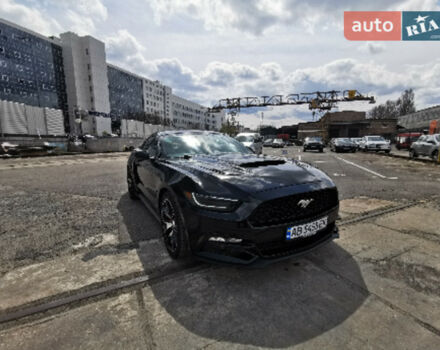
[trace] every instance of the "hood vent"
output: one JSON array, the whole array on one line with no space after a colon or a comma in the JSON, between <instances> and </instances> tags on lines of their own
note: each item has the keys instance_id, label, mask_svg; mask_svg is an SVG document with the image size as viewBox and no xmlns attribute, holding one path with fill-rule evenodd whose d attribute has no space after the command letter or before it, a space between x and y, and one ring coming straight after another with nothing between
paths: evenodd
<instances>
[{"instance_id":1,"label":"hood vent","mask_svg":"<svg viewBox=\"0 0 440 350\"><path fill-rule=\"evenodd\" d=\"M264 166L277 165L285 164L285 160L280 159L280 160L275 159L273 160L266 160L250 162L240 164L240 167L248 168L252 168Z\"/></svg>"}]
</instances>

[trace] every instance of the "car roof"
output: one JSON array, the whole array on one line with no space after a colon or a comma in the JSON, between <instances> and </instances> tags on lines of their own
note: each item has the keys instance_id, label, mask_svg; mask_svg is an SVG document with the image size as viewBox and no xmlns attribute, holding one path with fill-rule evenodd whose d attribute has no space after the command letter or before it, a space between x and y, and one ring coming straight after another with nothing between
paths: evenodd
<instances>
[{"instance_id":1,"label":"car roof","mask_svg":"<svg viewBox=\"0 0 440 350\"><path fill-rule=\"evenodd\" d=\"M168 130L156 132L158 136L173 135L177 135L175 136L182 135L212 135L210 134L224 135L221 133L216 131L200 130L191 130L182 129L178 130Z\"/></svg>"},{"instance_id":2,"label":"car roof","mask_svg":"<svg viewBox=\"0 0 440 350\"><path fill-rule=\"evenodd\" d=\"M238 136L245 135L243 136L250 135L258 135L258 133L254 132L243 132L245 133L240 133L236 135Z\"/></svg>"}]
</instances>

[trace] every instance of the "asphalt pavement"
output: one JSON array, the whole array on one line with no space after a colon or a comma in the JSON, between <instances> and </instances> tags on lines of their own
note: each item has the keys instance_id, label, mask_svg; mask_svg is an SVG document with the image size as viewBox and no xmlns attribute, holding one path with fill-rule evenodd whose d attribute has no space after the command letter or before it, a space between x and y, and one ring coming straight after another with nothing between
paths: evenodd
<instances>
[{"instance_id":1,"label":"asphalt pavement","mask_svg":"<svg viewBox=\"0 0 440 350\"><path fill-rule=\"evenodd\" d=\"M245 269L233 266L211 265L192 260L177 263L168 257L160 240L159 225L140 203L129 199L125 181L127 153L84 155L0 160L0 349L225 349L271 348L328 349L440 349L440 182L440 165L364 153L303 152L298 146L282 149L265 149L265 153L305 161L325 171L337 184L341 200L340 239L300 259L293 259L261 269Z\"/></svg>"}]
</instances>

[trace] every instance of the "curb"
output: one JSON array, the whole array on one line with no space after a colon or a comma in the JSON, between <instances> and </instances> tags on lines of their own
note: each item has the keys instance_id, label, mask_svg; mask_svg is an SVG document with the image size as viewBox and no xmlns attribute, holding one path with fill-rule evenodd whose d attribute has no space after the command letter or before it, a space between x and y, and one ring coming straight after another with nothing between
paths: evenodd
<instances>
[{"instance_id":1,"label":"curb","mask_svg":"<svg viewBox=\"0 0 440 350\"><path fill-rule=\"evenodd\" d=\"M408 160L421 162L433 164L435 165L439 165L440 163L436 162L431 159L419 158L410 158L409 156L405 156L391 153L387 154L378 152L379 153L375 153L378 155L395 158L404 159Z\"/></svg>"}]
</instances>

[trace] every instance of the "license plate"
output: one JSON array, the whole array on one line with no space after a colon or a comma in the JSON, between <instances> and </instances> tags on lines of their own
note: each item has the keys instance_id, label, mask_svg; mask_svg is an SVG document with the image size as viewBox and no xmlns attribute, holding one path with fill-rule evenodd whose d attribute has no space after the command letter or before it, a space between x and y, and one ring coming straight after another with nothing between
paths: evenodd
<instances>
[{"instance_id":1,"label":"license plate","mask_svg":"<svg viewBox=\"0 0 440 350\"><path fill-rule=\"evenodd\" d=\"M286 240L291 240L296 238L305 237L311 236L315 234L319 231L323 229L327 226L328 218L329 217L325 217L305 224L288 227L286 231Z\"/></svg>"}]
</instances>

